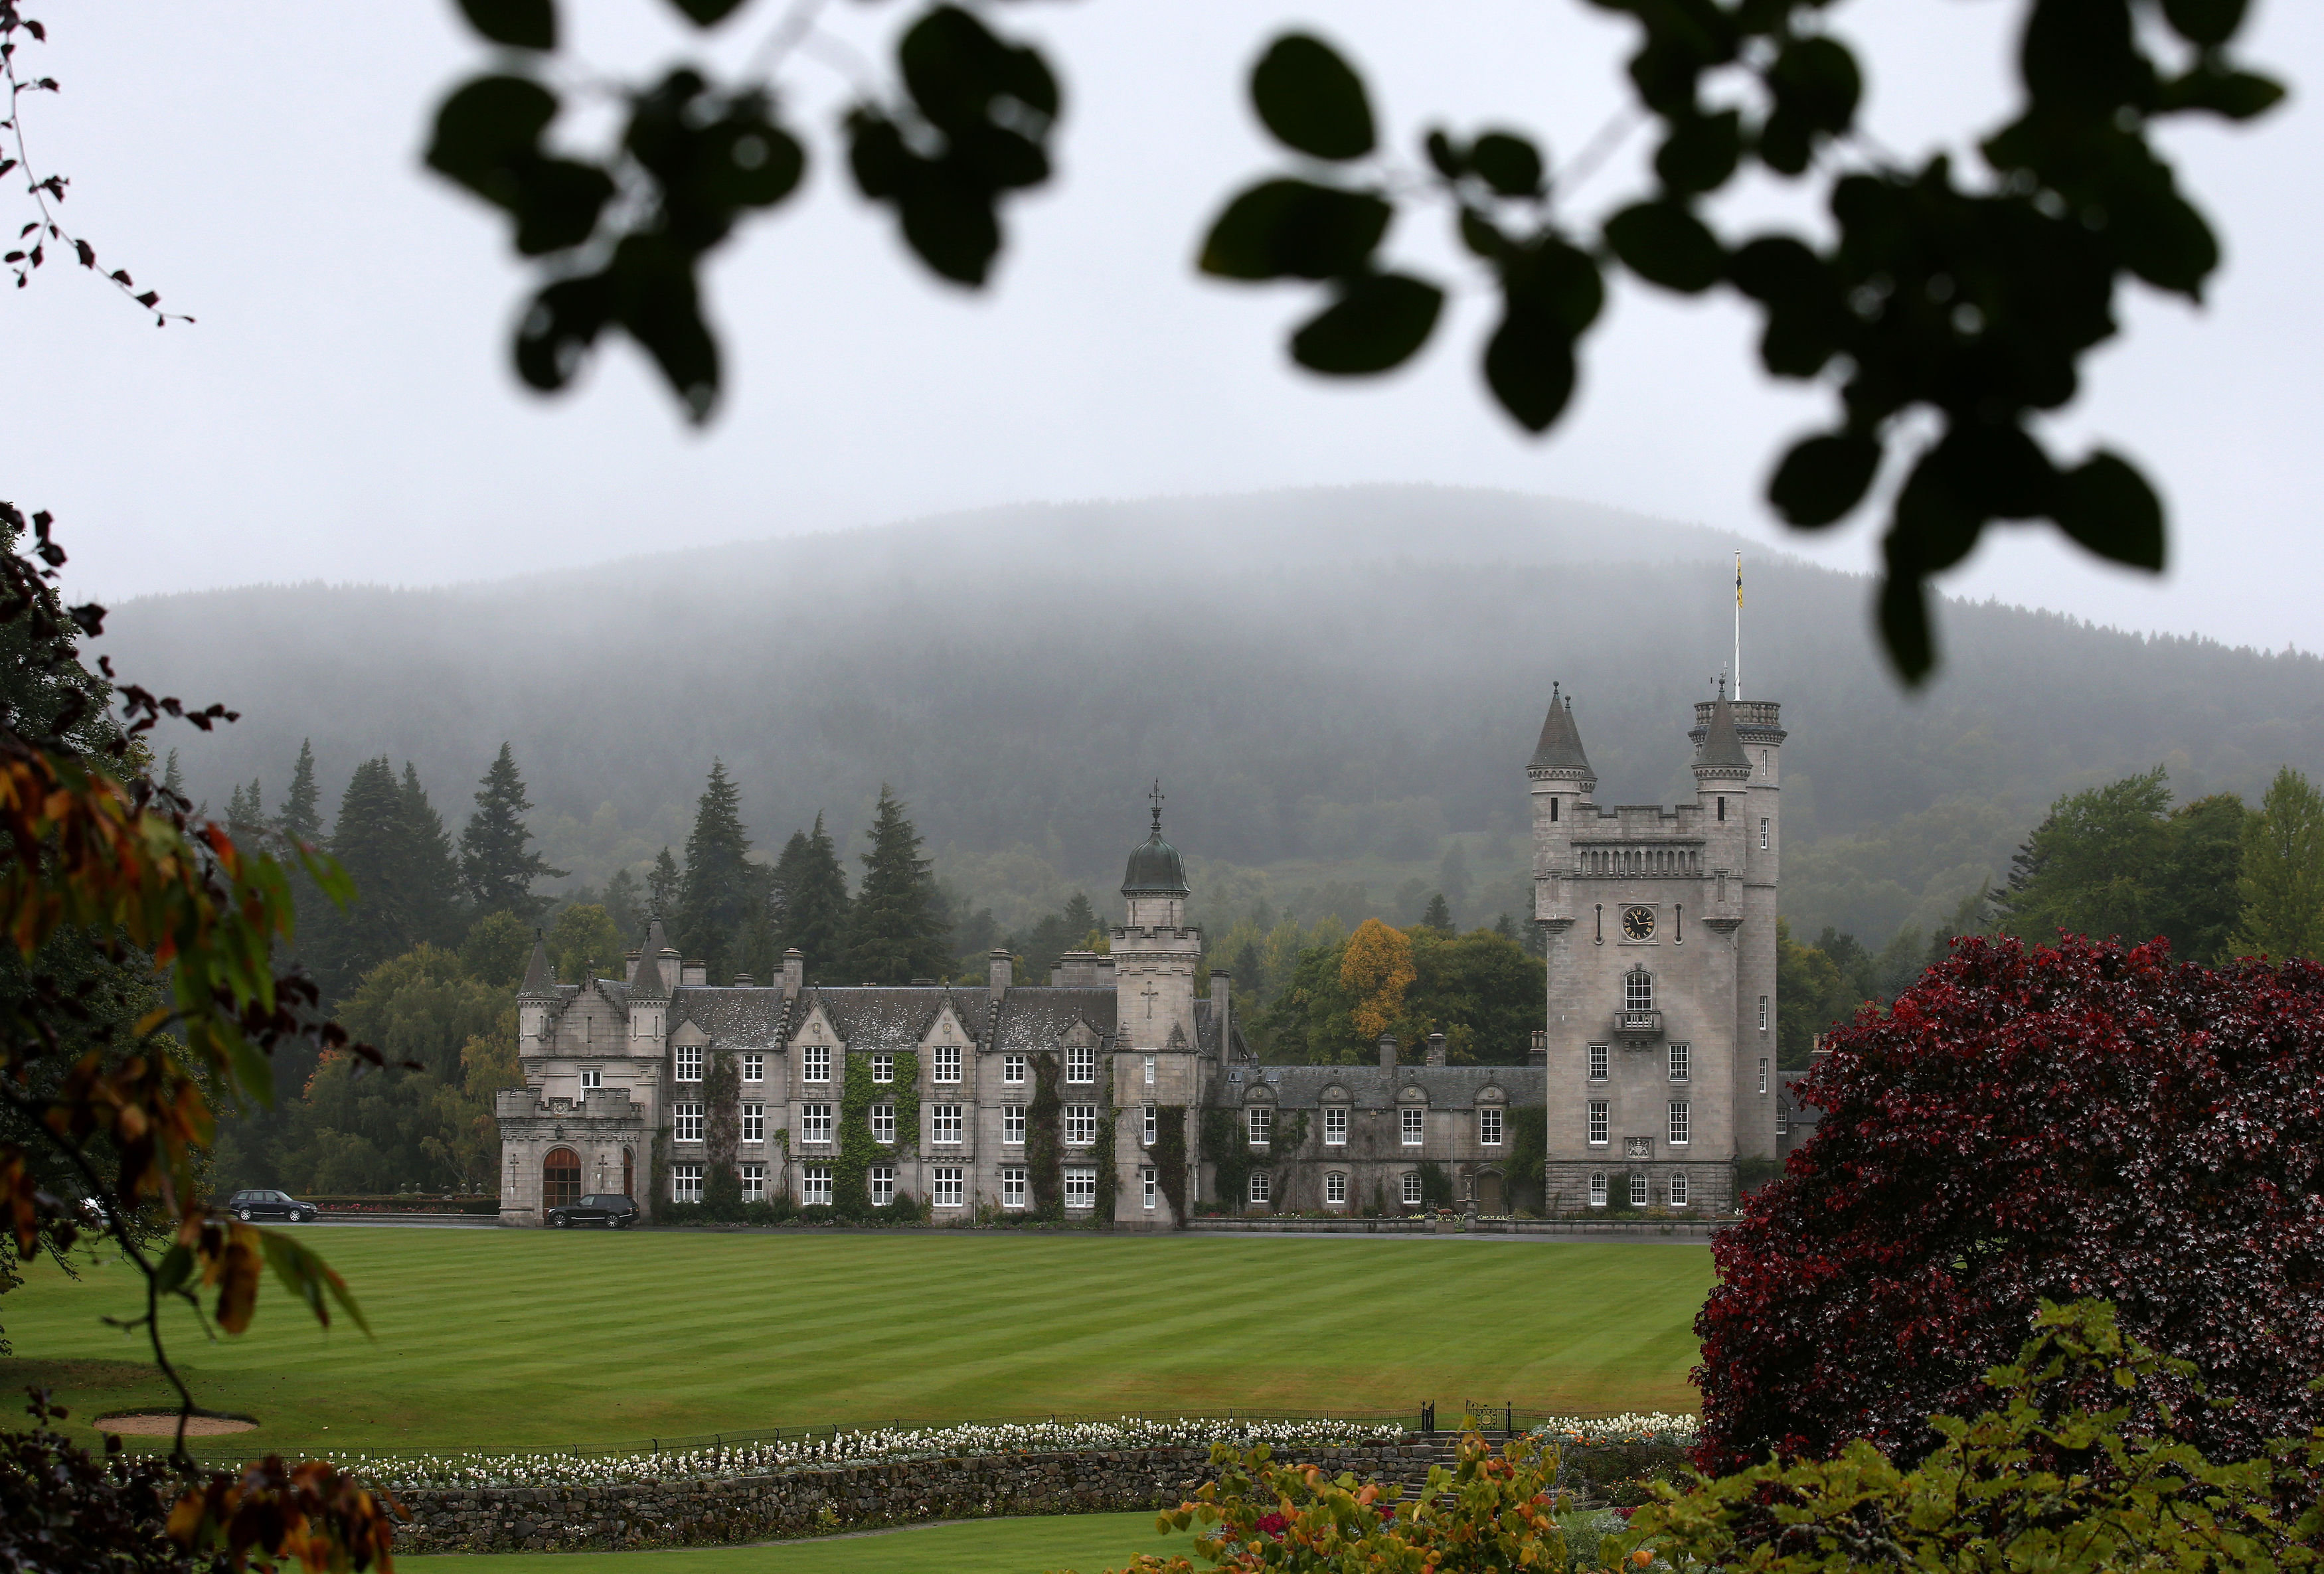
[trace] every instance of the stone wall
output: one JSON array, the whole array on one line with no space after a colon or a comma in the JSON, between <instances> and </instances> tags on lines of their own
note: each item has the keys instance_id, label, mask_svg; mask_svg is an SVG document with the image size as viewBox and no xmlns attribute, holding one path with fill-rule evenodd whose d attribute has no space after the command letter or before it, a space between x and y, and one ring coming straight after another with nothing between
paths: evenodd
<instances>
[{"instance_id":1,"label":"stone wall","mask_svg":"<svg viewBox=\"0 0 2324 1574\"><path fill-rule=\"evenodd\" d=\"M1132 1511L1175 1506L1212 1477L1207 1447L1076 1453L998 1455L806 1469L728 1479L580 1487L503 1487L414 1490L398 1496L412 1517L396 1529L397 1551L408 1553L623 1549L771 1541L930 1521L1012 1515ZM1286 1451L1331 1471L1418 1484L1432 1463L1452 1463L1450 1438L1439 1441Z\"/></svg>"}]
</instances>

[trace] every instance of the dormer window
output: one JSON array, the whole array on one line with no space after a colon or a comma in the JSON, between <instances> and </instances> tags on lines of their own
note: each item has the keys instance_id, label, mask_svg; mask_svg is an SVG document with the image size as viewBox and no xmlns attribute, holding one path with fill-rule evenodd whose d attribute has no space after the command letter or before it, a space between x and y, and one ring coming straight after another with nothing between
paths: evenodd
<instances>
[{"instance_id":1,"label":"dormer window","mask_svg":"<svg viewBox=\"0 0 2324 1574\"><path fill-rule=\"evenodd\" d=\"M818 1045L803 1045L801 1078L804 1082L817 1083L829 1082L831 1076L831 1052L829 1046Z\"/></svg>"},{"instance_id":2,"label":"dormer window","mask_svg":"<svg viewBox=\"0 0 2324 1574\"><path fill-rule=\"evenodd\" d=\"M679 1045L674 1052L674 1080L679 1082L700 1082L703 1079L703 1048L698 1045Z\"/></svg>"}]
</instances>

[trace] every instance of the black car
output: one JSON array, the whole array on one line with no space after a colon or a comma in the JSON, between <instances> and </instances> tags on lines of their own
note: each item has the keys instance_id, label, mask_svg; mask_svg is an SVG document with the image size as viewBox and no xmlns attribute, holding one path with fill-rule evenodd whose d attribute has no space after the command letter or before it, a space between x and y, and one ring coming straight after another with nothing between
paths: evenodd
<instances>
[{"instance_id":1,"label":"black car","mask_svg":"<svg viewBox=\"0 0 2324 1574\"><path fill-rule=\"evenodd\" d=\"M625 1229L635 1223L639 1216L637 1206L629 1196L617 1194L590 1194L581 1196L576 1202L552 1207L546 1215L548 1225L556 1228L570 1228L577 1225L595 1224L613 1228Z\"/></svg>"},{"instance_id":2,"label":"black car","mask_svg":"<svg viewBox=\"0 0 2324 1574\"><path fill-rule=\"evenodd\" d=\"M227 1210L238 1220L246 1222L261 1219L280 1219L293 1223L310 1222L318 1216L315 1205L297 1201L281 1191L247 1190L235 1192L226 1204Z\"/></svg>"}]
</instances>

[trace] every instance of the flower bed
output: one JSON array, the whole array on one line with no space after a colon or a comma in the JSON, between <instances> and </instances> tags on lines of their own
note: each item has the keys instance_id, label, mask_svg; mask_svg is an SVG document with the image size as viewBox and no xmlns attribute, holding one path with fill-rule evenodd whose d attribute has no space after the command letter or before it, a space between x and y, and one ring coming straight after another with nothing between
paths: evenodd
<instances>
[{"instance_id":1,"label":"flower bed","mask_svg":"<svg viewBox=\"0 0 2324 1574\"><path fill-rule=\"evenodd\" d=\"M1655 1444L1691 1448L1699 1441L1700 1417L1660 1413L1633 1413L1602 1418L1550 1417L1536 1425L1530 1435L1544 1443L1580 1442L1585 1445L1615 1444Z\"/></svg>"},{"instance_id":2,"label":"flower bed","mask_svg":"<svg viewBox=\"0 0 2324 1574\"><path fill-rule=\"evenodd\" d=\"M964 1456L1203 1447L1222 1441L1281 1447L1348 1447L1394 1442L1404 1435L1394 1424L1323 1421L1148 1420L1127 1417L1111 1422L965 1424L941 1428L885 1429L712 1448L589 1456L526 1452L379 1457L354 1454L335 1457L370 1482L394 1491L501 1487L589 1487L719 1480L841 1465L888 1463Z\"/></svg>"}]
</instances>

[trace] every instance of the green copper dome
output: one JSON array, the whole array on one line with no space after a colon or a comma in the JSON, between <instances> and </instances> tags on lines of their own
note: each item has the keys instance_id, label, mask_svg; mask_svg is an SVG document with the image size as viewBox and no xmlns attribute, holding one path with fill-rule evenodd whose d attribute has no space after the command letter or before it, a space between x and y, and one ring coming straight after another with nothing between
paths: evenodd
<instances>
[{"instance_id":1,"label":"green copper dome","mask_svg":"<svg viewBox=\"0 0 2324 1574\"><path fill-rule=\"evenodd\" d=\"M1190 893L1180 852L1162 837L1160 826L1160 797L1157 781L1154 796L1152 828L1148 839L1130 851L1121 892L1124 897L1185 897Z\"/></svg>"}]
</instances>

